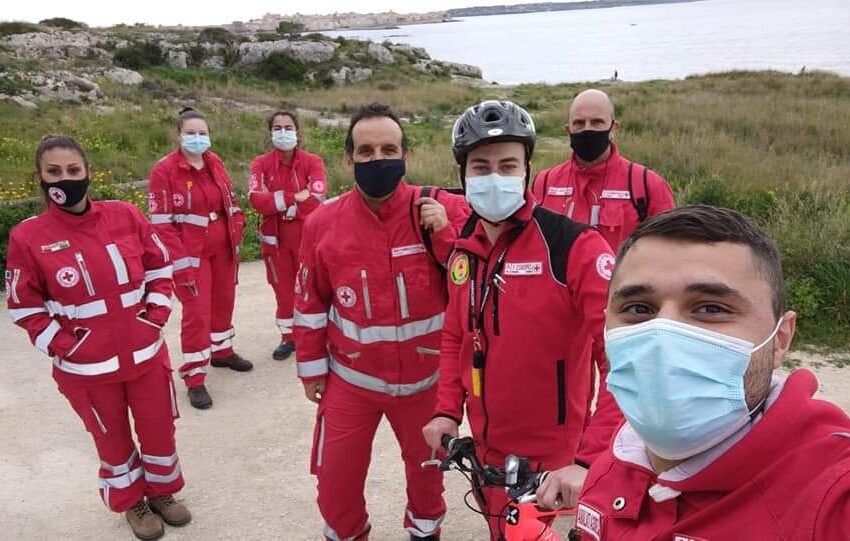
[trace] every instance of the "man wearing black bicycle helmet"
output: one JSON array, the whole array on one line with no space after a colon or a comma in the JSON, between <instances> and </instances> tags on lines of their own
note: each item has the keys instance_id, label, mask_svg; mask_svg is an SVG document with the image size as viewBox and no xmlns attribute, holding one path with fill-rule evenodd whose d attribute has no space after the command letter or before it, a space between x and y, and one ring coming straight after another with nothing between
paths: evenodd
<instances>
[{"instance_id":1,"label":"man wearing black bicycle helmet","mask_svg":"<svg viewBox=\"0 0 850 541\"><path fill-rule=\"evenodd\" d=\"M475 213L462 231L449 264L449 298L441 346L438 402L433 419L422 431L431 448L439 450L443 434L456 435L465 408L481 462L500 467L509 453L529 458L533 469L566 469L555 477L557 487L547 480L538 493L545 496L554 490L565 506L574 503L593 455L583 453L585 427L589 424L600 438L610 437L622 417L610 395L602 395L592 420L587 409L592 392L590 346L577 329L584 329L594 337L593 352L603 358L604 311L614 255L598 231L537 206L528 190L535 139L534 121L524 109L509 101L485 101L466 110L453 125L452 147L468 202ZM487 488L479 505L488 514L492 539L498 539L503 531L507 497L503 489Z\"/></svg>"}]
</instances>

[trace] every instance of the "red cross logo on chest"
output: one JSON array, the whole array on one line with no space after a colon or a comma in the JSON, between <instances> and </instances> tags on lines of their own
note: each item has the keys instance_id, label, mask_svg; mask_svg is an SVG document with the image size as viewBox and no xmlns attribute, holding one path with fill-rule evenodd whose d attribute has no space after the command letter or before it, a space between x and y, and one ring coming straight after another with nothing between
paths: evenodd
<instances>
[{"instance_id":1,"label":"red cross logo on chest","mask_svg":"<svg viewBox=\"0 0 850 541\"><path fill-rule=\"evenodd\" d=\"M337 298L339 302L343 307L348 308L355 306L357 299L356 294L353 289L347 286L344 286L337 289Z\"/></svg>"}]
</instances>

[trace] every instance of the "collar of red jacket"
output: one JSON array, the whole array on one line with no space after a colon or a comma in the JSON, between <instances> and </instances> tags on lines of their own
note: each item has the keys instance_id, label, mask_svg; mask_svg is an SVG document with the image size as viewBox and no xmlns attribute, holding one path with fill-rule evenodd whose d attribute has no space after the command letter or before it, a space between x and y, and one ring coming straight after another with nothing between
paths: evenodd
<instances>
[{"instance_id":1,"label":"collar of red jacket","mask_svg":"<svg viewBox=\"0 0 850 541\"><path fill-rule=\"evenodd\" d=\"M286 166L292 167L298 159L300 154L300 149L296 147L293 153L292 161L287 163L284 159L285 157L285 152L279 149L275 148L272 151L275 157L276 161Z\"/></svg>"},{"instance_id":2,"label":"collar of red jacket","mask_svg":"<svg viewBox=\"0 0 850 541\"><path fill-rule=\"evenodd\" d=\"M409 215L410 213L410 199L413 188L402 179L396 189L388 199L374 212L369 208L355 182L351 189L352 196L356 201L360 208L382 222L392 219L399 212L404 212Z\"/></svg>"},{"instance_id":3,"label":"collar of red jacket","mask_svg":"<svg viewBox=\"0 0 850 541\"><path fill-rule=\"evenodd\" d=\"M610 145L611 151L609 158L606 160L594 165L588 166L581 165L578 161L575 152L572 153L570 159L571 165L583 173L590 175L597 173L602 174L607 168L616 164L621 158L617 145L613 141Z\"/></svg>"},{"instance_id":4,"label":"collar of red jacket","mask_svg":"<svg viewBox=\"0 0 850 541\"><path fill-rule=\"evenodd\" d=\"M172 159L176 162L176 166L184 170L193 170L194 168L189 162L184 154L179 147L172 152ZM202 158L206 167L210 167L210 157L212 153L210 151L206 151L202 154Z\"/></svg>"},{"instance_id":5,"label":"collar of red jacket","mask_svg":"<svg viewBox=\"0 0 850 541\"><path fill-rule=\"evenodd\" d=\"M467 238L456 240L456 248L473 254L482 258L487 258L493 247L487 236L481 219L479 217L472 234ZM523 228L531 220L536 204L530 192L526 192L525 201L524 205L507 220L508 224L497 242L497 244L505 241L508 237L509 232L517 228Z\"/></svg>"},{"instance_id":6,"label":"collar of red jacket","mask_svg":"<svg viewBox=\"0 0 850 541\"><path fill-rule=\"evenodd\" d=\"M752 424L749 432L709 464L693 474L681 480L671 480L660 477L655 480L659 485L671 488L679 492L730 492L750 481L753 477L766 468L781 462L782 458L796 447L837 432L847 432L850 428L850 418L834 404L812 398L819 385L815 377L809 370L801 369L792 373L786 380L775 402L768 407L760 420Z\"/></svg>"},{"instance_id":7,"label":"collar of red jacket","mask_svg":"<svg viewBox=\"0 0 850 541\"><path fill-rule=\"evenodd\" d=\"M91 207L84 214L74 214L63 210L53 203L48 203L46 213L64 224L71 226L78 226L83 223L86 223L95 219L100 215L100 211L98 203L89 199Z\"/></svg>"}]
</instances>

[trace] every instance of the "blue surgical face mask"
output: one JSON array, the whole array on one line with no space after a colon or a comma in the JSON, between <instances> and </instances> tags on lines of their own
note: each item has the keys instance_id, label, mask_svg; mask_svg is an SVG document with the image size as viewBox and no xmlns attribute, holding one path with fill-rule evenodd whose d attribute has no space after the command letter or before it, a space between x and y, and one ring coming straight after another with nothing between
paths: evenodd
<instances>
[{"instance_id":1,"label":"blue surgical face mask","mask_svg":"<svg viewBox=\"0 0 850 541\"><path fill-rule=\"evenodd\" d=\"M296 131L292 130L276 130L272 132L271 140L274 147L283 151L289 151L295 148L297 145L298 140Z\"/></svg>"},{"instance_id":2,"label":"blue surgical face mask","mask_svg":"<svg viewBox=\"0 0 850 541\"><path fill-rule=\"evenodd\" d=\"M747 341L668 319L658 318L640 324L606 330L606 352L610 367L607 386L630 425L654 454L667 460L679 460L701 453L723 441L749 422L751 412L745 400L744 377L753 354L770 342L778 331L781 320L767 340L757 346Z\"/></svg>"},{"instance_id":3,"label":"blue surgical face mask","mask_svg":"<svg viewBox=\"0 0 850 541\"><path fill-rule=\"evenodd\" d=\"M525 176L502 176L494 173L489 175L466 178L466 198L473 210L484 219L492 223L498 223L507 219L523 206L525 202Z\"/></svg>"},{"instance_id":4,"label":"blue surgical face mask","mask_svg":"<svg viewBox=\"0 0 850 541\"><path fill-rule=\"evenodd\" d=\"M200 155L210 148L211 144L210 137L207 135L193 134L185 134L181 136L181 147L187 152Z\"/></svg>"}]
</instances>

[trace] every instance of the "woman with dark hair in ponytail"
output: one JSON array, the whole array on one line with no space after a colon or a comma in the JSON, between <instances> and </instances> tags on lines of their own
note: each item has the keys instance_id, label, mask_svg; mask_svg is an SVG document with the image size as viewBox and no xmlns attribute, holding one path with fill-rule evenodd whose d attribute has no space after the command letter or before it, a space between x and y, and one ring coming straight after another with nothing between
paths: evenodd
<instances>
[{"instance_id":1,"label":"woman with dark hair in ponytail","mask_svg":"<svg viewBox=\"0 0 850 541\"><path fill-rule=\"evenodd\" d=\"M150 541L163 536L163 522L180 527L192 520L188 509L172 497L185 485L175 449L174 422L178 415L174 394L170 361L162 330L171 311L172 273L171 254L145 217L134 205L119 201L93 202L88 196L89 166L84 149L75 140L64 136L47 136L37 148L35 163L47 207L42 214L18 224L10 233L6 275L7 302L12 321L26 330L35 346L53 359L53 379L94 439L98 457L100 497L110 510L124 513L136 537ZM130 430L130 413L139 445L138 449Z\"/></svg>"},{"instance_id":2,"label":"woman with dark hair in ponytail","mask_svg":"<svg viewBox=\"0 0 850 541\"><path fill-rule=\"evenodd\" d=\"M232 323L238 267L238 255L245 220L232 192L232 182L220 157L210 151L210 131L205 117L195 109L185 108L180 112L177 127L181 145L155 165L149 176L149 210L152 222L173 252L175 293L183 306L181 325L181 341L183 360L179 373L187 387L191 405L199 410L212 407L212 400L205 386L206 366L225 367L242 372L251 370L254 365L234 352L232 342L235 333Z\"/></svg>"},{"instance_id":3,"label":"woman with dark hair in ponytail","mask_svg":"<svg viewBox=\"0 0 850 541\"><path fill-rule=\"evenodd\" d=\"M292 336L294 295L299 247L304 219L325 200L328 186L323 160L317 155L304 151L301 147L303 139L300 135L298 120L294 113L286 111L279 111L272 114L267 122L273 150L256 158L252 164L249 188L250 202L261 216L260 230L262 255L266 266L268 281L275 293L277 306L275 323L281 334L281 341L272 354L274 360L283 360L293 353L295 348Z\"/></svg>"}]
</instances>

